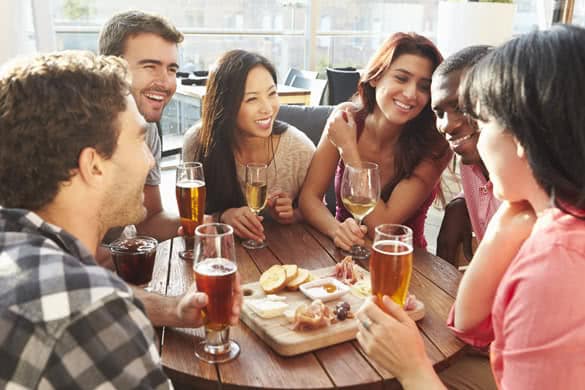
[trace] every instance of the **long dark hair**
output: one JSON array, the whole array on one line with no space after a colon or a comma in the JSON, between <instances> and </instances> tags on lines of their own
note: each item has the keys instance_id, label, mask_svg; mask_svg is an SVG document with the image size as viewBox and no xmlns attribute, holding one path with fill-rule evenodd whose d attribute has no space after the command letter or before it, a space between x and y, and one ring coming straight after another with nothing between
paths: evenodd
<instances>
[{"instance_id":1,"label":"long dark hair","mask_svg":"<svg viewBox=\"0 0 585 390\"><path fill-rule=\"evenodd\" d=\"M437 130L435 116L431 108L430 99L418 116L405 125L393 152L395 156L395 171L392 180L382 190L383 200L387 198L397 183L410 176L421 160L430 154L430 158L434 160L442 158L449 150L448 144ZM358 120L365 120L366 116L374 111L376 105L375 88L369 82L380 78L387 71L395 59L404 54L412 54L424 57L431 61L433 71L442 62L443 58L437 48L429 39L414 33L395 33L386 40L371 59L358 84L358 94L362 107L357 114Z\"/></svg>"},{"instance_id":2,"label":"long dark hair","mask_svg":"<svg viewBox=\"0 0 585 390\"><path fill-rule=\"evenodd\" d=\"M585 176L582 171L585 166L585 111L582 103L585 98L585 29L567 25L557 25L546 31L537 31L518 37L491 52L468 72L461 86L460 103L464 110L479 119L493 118L499 126L513 134L526 151L528 162L538 183L547 193L556 195L557 206L580 209L581 216L585 207Z\"/></svg>"},{"instance_id":3,"label":"long dark hair","mask_svg":"<svg viewBox=\"0 0 585 390\"><path fill-rule=\"evenodd\" d=\"M206 213L211 213L245 205L245 199L238 182L235 158L233 153L235 142L236 120L244 96L246 79L250 71L257 66L263 66L271 75L277 85L276 72L272 64L264 56L242 50L232 50L223 54L218 61L214 69L210 73L203 105L201 127L195 136L195 151L194 156L185 156L195 161L203 162L207 188ZM275 121L273 128L273 134L283 133L288 126L282 122Z\"/></svg>"}]
</instances>

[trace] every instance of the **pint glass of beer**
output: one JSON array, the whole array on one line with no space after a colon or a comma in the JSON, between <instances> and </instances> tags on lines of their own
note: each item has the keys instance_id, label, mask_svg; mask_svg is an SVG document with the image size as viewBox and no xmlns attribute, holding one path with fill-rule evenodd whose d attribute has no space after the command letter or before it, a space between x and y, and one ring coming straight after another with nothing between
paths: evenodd
<instances>
[{"instance_id":1,"label":"pint glass of beer","mask_svg":"<svg viewBox=\"0 0 585 390\"><path fill-rule=\"evenodd\" d=\"M375 227L375 235L372 248L373 249L372 256L370 260L370 270L372 290L372 294L378 297L378 305L383 309L382 297L387 294L393 301L402 306L404 305L408 294L409 286L412 272L413 252L413 236L412 229L404 225L390 224L384 224Z\"/></svg>"},{"instance_id":2,"label":"pint glass of beer","mask_svg":"<svg viewBox=\"0 0 585 390\"><path fill-rule=\"evenodd\" d=\"M199 225L195 230L194 273L197 290L206 293L208 297L208 304L203 310L203 314L205 330L205 340L196 345L195 353L198 358L209 363L220 363L229 361L237 357L240 351L240 347L235 341L229 340L229 320L231 315L233 303L233 291L235 286L237 266L235 260L235 244L232 227L226 224L216 223Z\"/></svg>"},{"instance_id":3,"label":"pint glass of beer","mask_svg":"<svg viewBox=\"0 0 585 390\"><path fill-rule=\"evenodd\" d=\"M191 260L193 259L194 236L195 228L202 223L205 210L206 196L206 189L202 163L198 162L184 162L178 165L176 172L176 195L182 227L184 232L184 238L185 250L179 252L179 256L184 259Z\"/></svg>"}]
</instances>

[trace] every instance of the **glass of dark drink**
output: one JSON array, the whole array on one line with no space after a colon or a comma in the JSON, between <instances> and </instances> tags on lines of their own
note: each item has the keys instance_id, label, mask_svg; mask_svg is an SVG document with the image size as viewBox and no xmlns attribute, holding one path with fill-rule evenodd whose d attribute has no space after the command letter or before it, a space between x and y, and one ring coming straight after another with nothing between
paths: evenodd
<instances>
[{"instance_id":1,"label":"glass of dark drink","mask_svg":"<svg viewBox=\"0 0 585 390\"><path fill-rule=\"evenodd\" d=\"M219 223L199 225L195 230L194 263L193 267L197 290L206 293L208 297L208 303L203 310L203 316L205 331L205 339L196 345L195 353L197 358L209 363L222 363L232 360L240 354L240 345L229 338L229 324L232 311L237 268L236 262L233 229L230 225Z\"/></svg>"},{"instance_id":2,"label":"glass of dark drink","mask_svg":"<svg viewBox=\"0 0 585 390\"><path fill-rule=\"evenodd\" d=\"M109 247L117 273L123 280L130 284L140 286L147 286L151 280L152 276L158 243L156 239L148 236L138 236L130 238L120 238L111 243Z\"/></svg>"},{"instance_id":3,"label":"glass of dark drink","mask_svg":"<svg viewBox=\"0 0 585 390\"><path fill-rule=\"evenodd\" d=\"M385 224L375 227L375 236L373 244L373 252L370 261L370 271L372 290L372 294L377 296L378 304L383 310L382 297L387 294L393 301L402 306L404 306L408 293L411 278L413 261L413 234L412 229L407 226L396 224Z\"/></svg>"},{"instance_id":4,"label":"glass of dark drink","mask_svg":"<svg viewBox=\"0 0 585 390\"><path fill-rule=\"evenodd\" d=\"M206 197L206 189L203 168L201 162L184 162L179 164L176 170L176 197L178 205L181 223L184 233L184 241L185 249L179 252L180 257L187 260L193 260L194 233L196 227L202 223L205 211Z\"/></svg>"}]
</instances>

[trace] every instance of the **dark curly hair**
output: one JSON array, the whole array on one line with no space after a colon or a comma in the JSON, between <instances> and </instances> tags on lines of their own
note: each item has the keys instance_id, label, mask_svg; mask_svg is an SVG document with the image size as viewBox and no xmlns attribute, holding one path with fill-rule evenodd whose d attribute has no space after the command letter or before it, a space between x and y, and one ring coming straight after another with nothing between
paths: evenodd
<instances>
[{"instance_id":1,"label":"dark curly hair","mask_svg":"<svg viewBox=\"0 0 585 390\"><path fill-rule=\"evenodd\" d=\"M119 131L117 120L118 114L126 109L126 98L130 93L126 62L121 58L100 56L79 50L42 55L14 64L5 70L0 79L0 171L0 206L38 210L51 202L57 194L61 184L70 180L78 166L78 157L85 147L94 147L103 158L111 158L116 148Z\"/></svg>"}]
</instances>

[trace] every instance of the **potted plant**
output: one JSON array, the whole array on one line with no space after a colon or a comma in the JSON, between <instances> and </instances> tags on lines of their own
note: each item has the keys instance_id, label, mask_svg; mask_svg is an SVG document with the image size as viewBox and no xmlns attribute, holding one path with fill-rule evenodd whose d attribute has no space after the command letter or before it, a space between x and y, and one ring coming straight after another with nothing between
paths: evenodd
<instances>
[{"instance_id":1,"label":"potted plant","mask_svg":"<svg viewBox=\"0 0 585 390\"><path fill-rule=\"evenodd\" d=\"M512 37L513 23L516 7L511 0L486 0L482 1L467 1L463 2L447 1L440 1L438 12L437 43L443 55L447 56L467 46L480 44L499 45Z\"/></svg>"}]
</instances>

